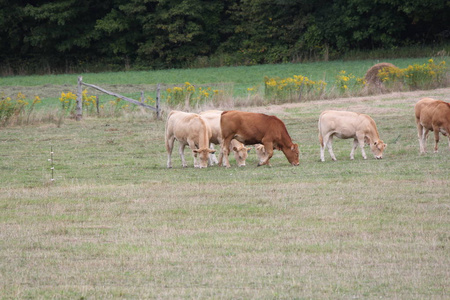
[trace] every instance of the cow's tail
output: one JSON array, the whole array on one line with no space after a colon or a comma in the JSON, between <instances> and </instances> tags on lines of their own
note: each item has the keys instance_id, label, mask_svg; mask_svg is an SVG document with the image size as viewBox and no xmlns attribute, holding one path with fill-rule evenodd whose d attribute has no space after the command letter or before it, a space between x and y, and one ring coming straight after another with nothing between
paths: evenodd
<instances>
[{"instance_id":1,"label":"cow's tail","mask_svg":"<svg viewBox=\"0 0 450 300\"><path fill-rule=\"evenodd\" d=\"M168 116L166 121L165 132L165 146L167 151L169 152L171 150L169 146L169 125L169 120L171 116L171 115L175 112L171 111Z\"/></svg>"},{"instance_id":2,"label":"cow's tail","mask_svg":"<svg viewBox=\"0 0 450 300\"><path fill-rule=\"evenodd\" d=\"M319 142L322 148L324 147L323 141L323 137L321 133L321 121L319 117L318 125L319 135L318 133Z\"/></svg>"}]
</instances>

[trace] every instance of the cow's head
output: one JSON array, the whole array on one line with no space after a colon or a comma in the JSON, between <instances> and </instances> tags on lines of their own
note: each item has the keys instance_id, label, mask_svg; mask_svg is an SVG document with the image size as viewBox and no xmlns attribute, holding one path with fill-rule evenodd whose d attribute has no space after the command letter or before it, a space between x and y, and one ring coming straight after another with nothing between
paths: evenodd
<instances>
[{"instance_id":1,"label":"cow's head","mask_svg":"<svg viewBox=\"0 0 450 300\"><path fill-rule=\"evenodd\" d=\"M251 149L252 148L248 148L243 145L238 147L233 147L233 151L234 153L235 159L239 167L247 165L245 163L245 162L248 156L248 154Z\"/></svg>"},{"instance_id":2,"label":"cow's head","mask_svg":"<svg viewBox=\"0 0 450 300\"><path fill-rule=\"evenodd\" d=\"M193 151L196 156L199 160L199 168L206 168L208 164L209 154L211 153L215 153L216 150L207 148L203 148L201 149L194 149Z\"/></svg>"},{"instance_id":3,"label":"cow's head","mask_svg":"<svg viewBox=\"0 0 450 300\"><path fill-rule=\"evenodd\" d=\"M292 144L290 148L283 148L282 150L284 153L289 162L294 166L298 166L299 164L299 151L298 144Z\"/></svg>"},{"instance_id":4,"label":"cow's head","mask_svg":"<svg viewBox=\"0 0 450 300\"><path fill-rule=\"evenodd\" d=\"M260 144L256 144L255 146L255 150L259 161L258 165L262 165L262 163L266 161L268 157L268 155L264 146L265 145Z\"/></svg>"},{"instance_id":5,"label":"cow's head","mask_svg":"<svg viewBox=\"0 0 450 300\"><path fill-rule=\"evenodd\" d=\"M376 159L382 159L384 149L387 147L387 143L386 145L382 140L378 140L373 143L370 143L370 147L373 154Z\"/></svg>"}]
</instances>

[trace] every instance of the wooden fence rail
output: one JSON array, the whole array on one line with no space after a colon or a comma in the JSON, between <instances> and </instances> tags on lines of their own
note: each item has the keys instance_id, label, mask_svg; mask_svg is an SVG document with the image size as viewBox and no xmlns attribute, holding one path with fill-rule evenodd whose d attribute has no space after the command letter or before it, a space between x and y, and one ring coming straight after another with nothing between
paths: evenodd
<instances>
[{"instance_id":1,"label":"wooden fence rail","mask_svg":"<svg viewBox=\"0 0 450 300\"><path fill-rule=\"evenodd\" d=\"M143 100L143 93L141 93L141 101L135 100L119 94L112 92L106 90L102 88L95 85L82 82L82 76L78 77L77 96L77 109L76 120L79 121L82 119L82 85L93 88L104 93L115 97L120 99L152 110L156 112L157 119L159 119L161 114L160 105L160 84L157 85L157 89L156 106L154 107L146 104L142 102Z\"/></svg>"}]
</instances>

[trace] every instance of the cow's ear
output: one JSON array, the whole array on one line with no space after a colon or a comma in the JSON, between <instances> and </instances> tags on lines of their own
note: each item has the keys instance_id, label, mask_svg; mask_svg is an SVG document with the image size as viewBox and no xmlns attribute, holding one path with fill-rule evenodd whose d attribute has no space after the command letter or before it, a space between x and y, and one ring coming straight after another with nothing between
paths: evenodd
<instances>
[{"instance_id":1,"label":"cow's ear","mask_svg":"<svg viewBox=\"0 0 450 300\"><path fill-rule=\"evenodd\" d=\"M214 153L217 151L214 149L209 149L209 153Z\"/></svg>"},{"instance_id":2,"label":"cow's ear","mask_svg":"<svg viewBox=\"0 0 450 300\"><path fill-rule=\"evenodd\" d=\"M248 154L249 152L250 154L251 149L252 148L248 147L246 149Z\"/></svg>"},{"instance_id":3,"label":"cow's ear","mask_svg":"<svg viewBox=\"0 0 450 300\"><path fill-rule=\"evenodd\" d=\"M199 153L199 150L197 149L191 150L195 153Z\"/></svg>"},{"instance_id":4,"label":"cow's ear","mask_svg":"<svg viewBox=\"0 0 450 300\"><path fill-rule=\"evenodd\" d=\"M375 147L377 144L376 140L374 143Z\"/></svg>"},{"instance_id":5,"label":"cow's ear","mask_svg":"<svg viewBox=\"0 0 450 300\"><path fill-rule=\"evenodd\" d=\"M238 147L233 147L233 151L237 152L240 151L236 148Z\"/></svg>"}]
</instances>

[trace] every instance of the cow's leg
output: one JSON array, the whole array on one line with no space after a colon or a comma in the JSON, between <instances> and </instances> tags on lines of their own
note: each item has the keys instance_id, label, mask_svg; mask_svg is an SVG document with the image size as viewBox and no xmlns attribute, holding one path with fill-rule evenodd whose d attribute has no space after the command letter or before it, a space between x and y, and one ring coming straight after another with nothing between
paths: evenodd
<instances>
[{"instance_id":1,"label":"cow's leg","mask_svg":"<svg viewBox=\"0 0 450 300\"><path fill-rule=\"evenodd\" d=\"M421 144L421 153L426 153L426 143L428 138L429 130L424 127L422 127Z\"/></svg>"},{"instance_id":2,"label":"cow's leg","mask_svg":"<svg viewBox=\"0 0 450 300\"><path fill-rule=\"evenodd\" d=\"M221 166L222 166L223 160L223 151L221 146L223 141L224 140L219 139L219 148L220 148L218 161L218 165Z\"/></svg>"},{"instance_id":3,"label":"cow's leg","mask_svg":"<svg viewBox=\"0 0 450 300\"><path fill-rule=\"evenodd\" d=\"M434 153L437 153L438 151L439 134L440 132L439 127L433 126L433 129L435 138L435 142Z\"/></svg>"},{"instance_id":4,"label":"cow's leg","mask_svg":"<svg viewBox=\"0 0 450 300\"><path fill-rule=\"evenodd\" d=\"M184 143L180 143L179 148L179 154L181 158L182 164L183 167L187 167L187 166L184 155L184 149L186 145Z\"/></svg>"},{"instance_id":5,"label":"cow's leg","mask_svg":"<svg viewBox=\"0 0 450 300\"><path fill-rule=\"evenodd\" d=\"M367 159L367 156L364 149L365 143L365 138L363 134L359 134L359 135L357 134L356 138L358 141L359 147L361 148L361 152L364 159Z\"/></svg>"},{"instance_id":6,"label":"cow's leg","mask_svg":"<svg viewBox=\"0 0 450 300\"><path fill-rule=\"evenodd\" d=\"M216 157L215 153L210 153L209 156L209 165L212 166L213 166L213 165L218 163L217 157ZM210 149L215 149L215 148L213 143L210 143ZM219 155L220 157L220 154Z\"/></svg>"},{"instance_id":7,"label":"cow's leg","mask_svg":"<svg viewBox=\"0 0 450 300\"><path fill-rule=\"evenodd\" d=\"M320 152L320 158L323 163L325 160L324 156L325 146L324 142L323 137L320 132L319 136Z\"/></svg>"},{"instance_id":8,"label":"cow's leg","mask_svg":"<svg viewBox=\"0 0 450 300\"><path fill-rule=\"evenodd\" d=\"M358 140L355 138L353 142L352 149L350 155L350 159L353 160L354 160L354 153L356 149L358 146Z\"/></svg>"},{"instance_id":9,"label":"cow's leg","mask_svg":"<svg viewBox=\"0 0 450 300\"><path fill-rule=\"evenodd\" d=\"M223 140L221 144L221 153L223 162L223 166L227 167L227 168L231 167L229 161L229 151L231 141L233 137L232 135ZM222 163L220 157L219 158L219 164L221 164Z\"/></svg>"},{"instance_id":10,"label":"cow's leg","mask_svg":"<svg viewBox=\"0 0 450 300\"><path fill-rule=\"evenodd\" d=\"M190 148L193 155L194 161L194 166L195 168L199 168L200 166L199 159L197 153L194 152L194 150L198 148L193 140L188 140L188 144Z\"/></svg>"},{"instance_id":11,"label":"cow's leg","mask_svg":"<svg viewBox=\"0 0 450 300\"><path fill-rule=\"evenodd\" d=\"M259 161L258 166L266 165L270 165L270 160L273 155L273 142L265 142L263 138L262 142L265 148L267 155L267 156L266 160L261 163Z\"/></svg>"},{"instance_id":12,"label":"cow's leg","mask_svg":"<svg viewBox=\"0 0 450 300\"><path fill-rule=\"evenodd\" d=\"M419 143L420 153L422 154L426 153L426 142L428 137L429 131L430 130L426 129L419 121L417 124Z\"/></svg>"},{"instance_id":13,"label":"cow's leg","mask_svg":"<svg viewBox=\"0 0 450 300\"><path fill-rule=\"evenodd\" d=\"M425 153L424 145L423 140L424 130L425 128L421 125L419 120L416 119L416 122L418 134L419 146L419 150L421 154Z\"/></svg>"},{"instance_id":14,"label":"cow's leg","mask_svg":"<svg viewBox=\"0 0 450 300\"><path fill-rule=\"evenodd\" d=\"M172 168L172 165L171 158L174 142L174 137L171 137L167 139L166 146L167 154L168 152L167 168Z\"/></svg>"},{"instance_id":15,"label":"cow's leg","mask_svg":"<svg viewBox=\"0 0 450 300\"><path fill-rule=\"evenodd\" d=\"M450 125L449 125L446 130L446 135L448 139L449 149L450 151Z\"/></svg>"},{"instance_id":16,"label":"cow's leg","mask_svg":"<svg viewBox=\"0 0 450 300\"><path fill-rule=\"evenodd\" d=\"M334 153L332 148L333 134L331 133L326 135L325 135L323 139L324 147L326 146L328 149L328 151L333 161L335 161L337 160Z\"/></svg>"}]
</instances>

